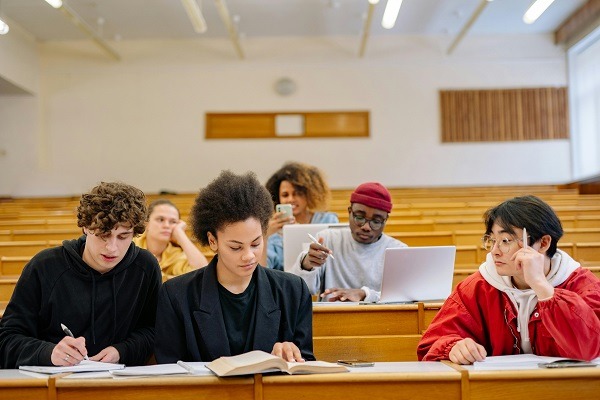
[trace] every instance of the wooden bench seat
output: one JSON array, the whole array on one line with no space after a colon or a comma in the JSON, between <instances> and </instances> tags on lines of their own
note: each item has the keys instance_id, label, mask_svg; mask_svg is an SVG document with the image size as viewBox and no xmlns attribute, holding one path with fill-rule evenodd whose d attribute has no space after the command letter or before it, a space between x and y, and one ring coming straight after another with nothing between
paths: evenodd
<instances>
[{"instance_id":1,"label":"wooden bench seat","mask_svg":"<svg viewBox=\"0 0 600 400\"><path fill-rule=\"evenodd\" d=\"M0 259L0 276L16 276L20 275L25 265L30 261L31 257L29 256L12 257L2 256Z\"/></svg>"},{"instance_id":2,"label":"wooden bench seat","mask_svg":"<svg viewBox=\"0 0 600 400\"><path fill-rule=\"evenodd\" d=\"M4 301L8 302L11 297L19 277L0 277L0 301Z\"/></svg>"},{"instance_id":3,"label":"wooden bench seat","mask_svg":"<svg viewBox=\"0 0 600 400\"><path fill-rule=\"evenodd\" d=\"M434 231L430 232L387 232L387 234L405 243L409 246L429 246L450 245L454 244L453 232L447 231Z\"/></svg>"},{"instance_id":4,"label":"wooden bench seat","mask_svg":"<svg viewBox=\"0 0 600 400\"><path fill-rule=\"evenodd\" d=\"M0 242L0 257L29 257L33 256L44 249L62 244L62 241L50 240L39 240L35 241L6 241Z\"/></svg>"},{"instance_id":5,"label":"wooden bench seat","mask_svg":"<svg viewBox=\"0 0 600 400\"><path fill-rule=\"evenodd\" d=\"M61 241L66 240L75 239L82 235L82 229L75 226L74 228L46 229L30 229L12 230L12 240L19 241L53 240Z\"/></svg>"}]
</instances>

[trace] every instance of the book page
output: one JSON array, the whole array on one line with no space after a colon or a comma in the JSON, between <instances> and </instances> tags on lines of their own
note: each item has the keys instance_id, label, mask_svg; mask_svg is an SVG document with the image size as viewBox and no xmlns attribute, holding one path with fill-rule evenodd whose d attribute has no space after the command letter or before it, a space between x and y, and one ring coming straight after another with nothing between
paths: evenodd
<instances>
[{"instance_id":1,"label":"book page","mask_svg":"<svg viewBox=\"0 0 600 400\"><path fill-rule=\"evenodd\" d=\"M250 352L234 356L225 357L221 357L207 364L207 367L216 374L220 376L239 375L258 373L275 368L284 371L287 367L287 363L281 358L259 350L255 350Z\"/></svg>"},{"instance_id":2,"label":"book page","mask_svg":"<svg viewBox=\"0 0 600 400\"><path fill-rule=\"evenodd\" d=\"M236 356L226 357L219 358L232 367L241 367L251 365L255 365L263 363L266 361L274 362L284 368L286 363L281 358L259 350L256 350L245 353ZM279 363L278 360L282 360Z\"/></svg>"},{"instance_id":3,"label":"book page","mask_svg":"<svg viewBox=\"0 0 600 400\"><path fill-rule=\"evenodd\" d=\"M322 361L307 361L303 362L287 362L288 372L292 374L299 374L322 373L328 373L349 372L349 369L345 366L334 363Z\"/></svg>"},{"instance_id":4,"label":"book page","mask_svg":"<svg viewBox=\"0 0 600 400\"><path fill-rule=\"evenodd\" d=\"M321 361L293 362L286 362L281 358L262 351L251 351L251 352L229 357L221 357L205 366L220 376L227 376L282 371L292 374L299 373L322 373L345 372L349 371L346 367L333 363Z\"/></svg>"}]
</instances>

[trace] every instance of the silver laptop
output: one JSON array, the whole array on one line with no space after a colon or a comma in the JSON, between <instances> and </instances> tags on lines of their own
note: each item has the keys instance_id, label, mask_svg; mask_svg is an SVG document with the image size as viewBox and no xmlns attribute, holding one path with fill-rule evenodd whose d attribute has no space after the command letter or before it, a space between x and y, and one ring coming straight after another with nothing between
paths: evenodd
<instances>
[{"instance_id":1,"label":"silver laptop","mask_svg":"<svg viewBox=\"0 0 600 400\"><path fill-rule=\"evenodd\" d=\"M348 223L321 223L317 224L291 224L283 226L283 245L284 267L284 271L290 271L298 256L303 250L309 246L311 241L308 234L315 236L317 233L325 229L330 228L349 227Z\"/></svg>"},{"instance_id":2,"label":"silver laptop","mask_svg":"<svg viewBox=\"0 0 600 400\"><path fill-rule=\"evenodd\" d=\"M450 294L452 289L454 265L456 250L456 246L433 246L431 247L418 247L388 248L385 252L380 303L407 302L437 300L445 300Z\"/></svg>"}]
</instances>

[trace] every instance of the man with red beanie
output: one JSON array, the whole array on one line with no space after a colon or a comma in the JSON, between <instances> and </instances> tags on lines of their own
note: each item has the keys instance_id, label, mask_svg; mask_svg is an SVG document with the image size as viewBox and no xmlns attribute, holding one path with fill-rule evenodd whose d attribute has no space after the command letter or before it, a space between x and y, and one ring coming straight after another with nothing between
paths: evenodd
<instances>
[{"instance_id":1,"label":"man with red beanie","mask_svg":"<svg viewBox=\"0 0 600 400\"><path fill-rule=\"evenodd\" d=\"M383 185L377 182L368 182L359 185L351 195L349 209L349 228L331 228L321 231L317 236L319 243L312 243L309 250L301 253L291 271L305 280L312 294L320 294L321 300L336 301L360 301L375 302L379 300L380 295L385 248L406 247L404 243L383 233L386 221L392 208L391 195Z\"/></svg>"}]
</instances>

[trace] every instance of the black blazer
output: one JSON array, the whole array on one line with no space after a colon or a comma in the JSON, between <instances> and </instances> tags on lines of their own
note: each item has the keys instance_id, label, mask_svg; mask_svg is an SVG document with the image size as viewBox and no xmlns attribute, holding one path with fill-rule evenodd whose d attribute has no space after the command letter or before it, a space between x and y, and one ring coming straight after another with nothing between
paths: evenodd
<instances>
[{"instance_id":1,"label":"black blazer","mask_svg":"<svg viewBox=\"0 0 600 400\"><path fill-rule=\"evenodd\" d=\"M211 361L222 356L231 356L219 298L216 273L217 255L209 265L204 268L173 278L164 283L159 293L156 321L155 346L155 355L158 363L174 363L179 360L188 361ZM305 360L314 360L312 338L312 301L310 293L304 281L300 277L287 273L258 266L255 272L257 276L257 306L253 350L261 350L270 353L275 343L286 341L296 343Z\"/></svg>"}]
</instances>

